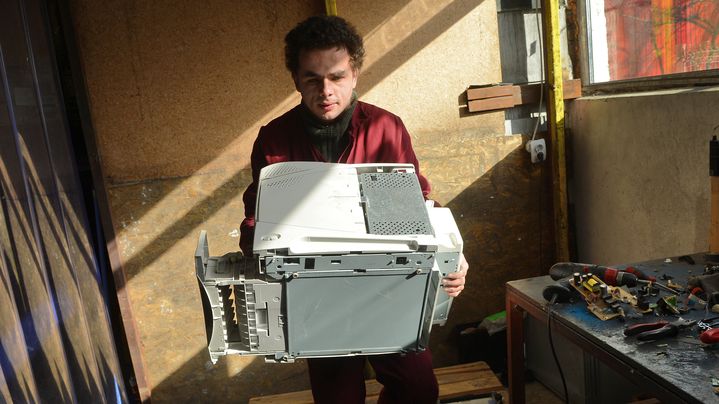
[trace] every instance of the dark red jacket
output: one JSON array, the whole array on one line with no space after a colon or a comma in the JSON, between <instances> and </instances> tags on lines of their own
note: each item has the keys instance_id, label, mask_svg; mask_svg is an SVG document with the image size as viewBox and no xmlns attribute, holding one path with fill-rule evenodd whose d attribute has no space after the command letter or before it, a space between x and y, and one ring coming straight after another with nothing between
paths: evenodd
<instances>
[{"instance_id":1,"label":"dark red jacket","mask_svg":"<svg viewBox=\"0 0 719 404\"><path fill-rule=\"evenodd\" d=\"M393 114L376 106L358 101L349 126L349 144L339 158L338 163L412 163L415 167L425 199L430 191L429 182L419 173L419 164L411 144L410 136L400 118ZM245 218L241 225L240 247L245 255L252 255L252 247L254 235L254 219L258 181L261 168L271 164L289 161L327 161L312 144L308 135L304 129L298 105L261 128L254 144L251 159L253 181L248 187L243 196L245 208Z\"/></svg>"}]
</instances>

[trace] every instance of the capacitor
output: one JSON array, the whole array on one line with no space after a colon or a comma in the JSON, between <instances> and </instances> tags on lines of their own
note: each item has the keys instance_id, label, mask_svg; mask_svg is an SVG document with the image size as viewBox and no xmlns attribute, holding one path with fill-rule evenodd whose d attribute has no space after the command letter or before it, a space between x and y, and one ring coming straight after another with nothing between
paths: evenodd
<instances>
[{"instance_id":1,"label":"capacitor","mask_svg":"<svg viewBox=\"0 0 719 404\"><path fill-rule=\"evenodd\" d=\"M608 294L608 292L606 284L601 284L599 285L600 295L602 297L606 297Z\"/></svg>"}]
</instances>

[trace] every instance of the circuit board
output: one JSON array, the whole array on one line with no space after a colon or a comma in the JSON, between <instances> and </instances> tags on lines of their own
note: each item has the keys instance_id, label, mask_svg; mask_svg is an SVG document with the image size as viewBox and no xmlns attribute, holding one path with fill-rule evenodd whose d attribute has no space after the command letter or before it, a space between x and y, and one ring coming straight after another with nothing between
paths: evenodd
<instances>
[{"instance_id":1,"label":"circuit board","mask_svg":"<svg viewBox=\"0 0 719 404\"><path fill-rule=\"evenodd\" d=\"M640 309L637 297L621 287L617 287L608 285L595 275L590 275L586 274L582 275L577 275L570 279L569 284L583 296L589 310L599 318L604 321L618 317L625 317L626 314L623 306L629 305L634 310L642 314L652 311L648 308L644 309Z\"/></svg>"}]
</instances>

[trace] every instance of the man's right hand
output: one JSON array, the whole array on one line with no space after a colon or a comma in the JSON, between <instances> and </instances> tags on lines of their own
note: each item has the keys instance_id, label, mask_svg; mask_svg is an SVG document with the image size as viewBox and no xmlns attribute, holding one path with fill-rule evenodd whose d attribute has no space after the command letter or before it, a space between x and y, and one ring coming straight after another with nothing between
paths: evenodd
<instances>
[{"instance_id":1,"label":"man's right hand","mask_svg":"<svg viewBox=\"0 0 719 404\"><path fill-rule=\"evenodd\" d=\"M449 296L453 297L457 297L462 291L464 289L466 276L469 266L465 258L463 252L459 258L459 271L451 273L444 277L442 281L442 285L445 291Z\"/></svg>"}]
</instances>

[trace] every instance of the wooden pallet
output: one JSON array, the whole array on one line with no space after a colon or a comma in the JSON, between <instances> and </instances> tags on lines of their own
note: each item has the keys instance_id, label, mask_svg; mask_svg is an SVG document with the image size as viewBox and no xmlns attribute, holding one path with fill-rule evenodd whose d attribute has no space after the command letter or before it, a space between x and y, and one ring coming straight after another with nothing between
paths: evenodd
<instances>
[{"instance_id":1,"label":"wooden pallet","mask_svg":"<svg viewBox=\"0 0 719 404\"><path fill-rule=\"evenodd\" d=\"M503 386L486 363L482 362L470 363L434 369L439 385L439 400L445 400L454 398L487 394L504 390ZM249 403L254 404L313 404L311 390L304 391L250 398ZM377 380L366 380L366 403L376 403L382 386Z\"/></svg>"}]
</instances>

